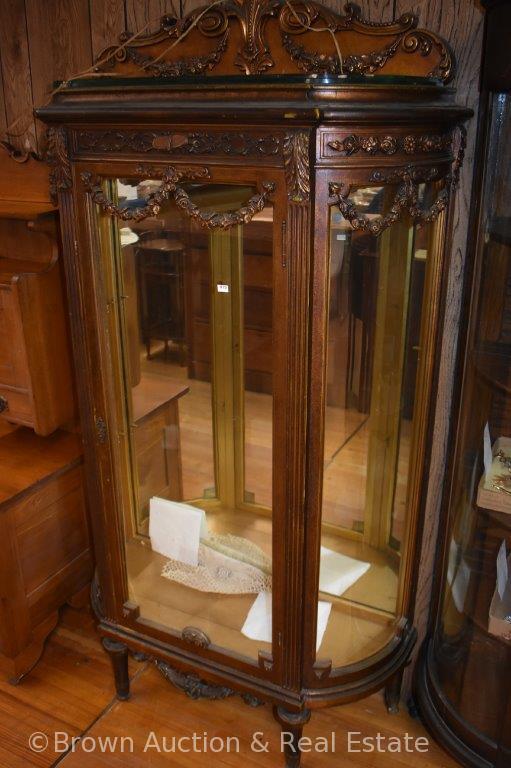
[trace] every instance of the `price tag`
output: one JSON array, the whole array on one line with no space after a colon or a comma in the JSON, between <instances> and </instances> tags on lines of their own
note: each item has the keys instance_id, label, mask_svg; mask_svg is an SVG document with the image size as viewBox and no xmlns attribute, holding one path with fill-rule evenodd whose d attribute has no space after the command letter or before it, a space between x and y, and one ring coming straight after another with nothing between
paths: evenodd
<instances>
[{"instance_id":1,"label":"price tag","mask_svg":"<svg viewBox=\"0 0 511 768\"><path fill-rule=\"evenodd\" d=\"M220 293L229 293L229 286L225 284L217 284L217 291Z\"/></svg>"}]
</instances>

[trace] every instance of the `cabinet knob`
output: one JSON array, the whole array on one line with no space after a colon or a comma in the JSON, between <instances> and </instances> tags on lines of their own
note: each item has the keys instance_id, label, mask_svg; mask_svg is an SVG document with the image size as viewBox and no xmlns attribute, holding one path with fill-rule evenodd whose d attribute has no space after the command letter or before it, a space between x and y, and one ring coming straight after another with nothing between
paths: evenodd
<instances>
[{"instance_id":1,"label":"cabinet knob","mask_svg":"<svg viewBox=\"0 0 511 768\"><path fill-rule=\"evenodd\" d=\"M2 413L7 410L8 410L8 403L7 399L2 396L0 396L0 413Z\"/></svg>"}]
</instances>

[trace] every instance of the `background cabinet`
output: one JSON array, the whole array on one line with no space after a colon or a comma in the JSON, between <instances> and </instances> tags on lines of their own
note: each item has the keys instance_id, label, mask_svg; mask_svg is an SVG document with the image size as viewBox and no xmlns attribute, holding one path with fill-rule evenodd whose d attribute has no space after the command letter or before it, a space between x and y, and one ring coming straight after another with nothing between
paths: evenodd
<instances>
[{"instance_id":1,"label":"background cabinet","mask_svg":"<svg viewBox=\"0 0 511 768\"><path fill-rule=\"evenodd\" d=\"M450 476L445 495L445 526L438 558L438 575L429 638L424 647L416 682L417 696L422 714L433 734L463 765L480 768L509 766L511 759L511 557L511 299L511 75L508 52L511 41L511 4L507 2L487 2L487 34L483 68L482 109L479 135L480 159L474 185L473 216L473 269L470 300L466 314L465 347L459 364L458 407L452 436Z\"/></svg>"}]
</instances>

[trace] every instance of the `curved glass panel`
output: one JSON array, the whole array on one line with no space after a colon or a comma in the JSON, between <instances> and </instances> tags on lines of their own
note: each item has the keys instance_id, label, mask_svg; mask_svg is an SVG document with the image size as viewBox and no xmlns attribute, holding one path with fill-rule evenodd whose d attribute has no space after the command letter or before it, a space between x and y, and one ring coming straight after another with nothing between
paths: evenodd
<instances>
[{"instance_id":1,"label":"curved glass panel","mask_svg":"<svg viewBox=\"0 0 511 768\"><path fill-rule=\"evenodd\" d=\"M451 493L449 537L447 544L446 580L433 648L436 677L448 701L470 729L495 742L509 731L508 685L509 645L511 638L511 419L511 101L509 94L496 94L493 99L485 185L479 237L474 314L467 352L456 454L454 481Z\"/></svg>"},{"instance_id":2,"label":"curved glass panel","mask_svg":"<svg viewBox=\"0 0 511 768\"><path fill-rule=\"evenodd\" d=\"M273 208L268 205L247 224L224 229L202 227L169 200L156 216L128 224L100 215L104 271L110 291L110 336L114 367L118 373L120 440L125 459L123 478L127 577L130 603L139 610L141 619L166 630L182 632L200 645L213 645L255 660L261 650L271 651L272 510L273 242ZM248 186L209 183L183 185L192 202L205 215L233 212L246 204L258 191ZM122 206L136 213L162 182L148 179L138 182L120 180L105 184L105 192ZM260 592L265 593L256 606L255 601Z\"/></svg>"},{"instance_id":3,"label":"curved glass panel","mask_svg":"<svg viewBox=\"0 0 511 768\"><path fill-rule=\"evenodd\" d=\"M415 412L422 360L421 353L424 298L427 294L430 265L435 263L439 222L419 228L406 219L393 224L378 237L353 229L335 206L331 210L327 377L320 583L320 609L330 614L323 638L318 634L318 656L338 667L369 657L392 639L401 609L399 604L408 522L414 506L413 471ZM386 214L396 194L396 186L359 188L349 196L360 212L371 218ZM424 208L436 194L434 186L421 186L420 197Z\"/></svg>"}]
</instances>

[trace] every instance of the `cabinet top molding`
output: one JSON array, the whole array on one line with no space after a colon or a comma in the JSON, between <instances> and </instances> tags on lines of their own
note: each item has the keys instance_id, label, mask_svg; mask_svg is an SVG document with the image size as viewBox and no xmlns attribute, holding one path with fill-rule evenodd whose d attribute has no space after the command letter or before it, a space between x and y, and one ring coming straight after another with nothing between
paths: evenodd
<instances>
[{"instance_id":1,"label":"cabinet top molding","mask_svg":"<svg viewBox=\"0 0 511 768\"><path fill-rule=\"evenodd\" d=\"M96 60L96 75L176 79L212 76L226 77L243 76L373 76L378 74L399 77L429 78L447 84L454 75L453 57L447 44L433 33L417 27L418 19L413 13L406 13L393 23L379 24L364 20L357 5L346 3L343 14L337 13L316 2L303 2L296 0L218 0L193 11L181 19L163 16L157 33L142 37L127 31L120 36L120 45L106 48Z\"/></svg>"}]
</instances>

